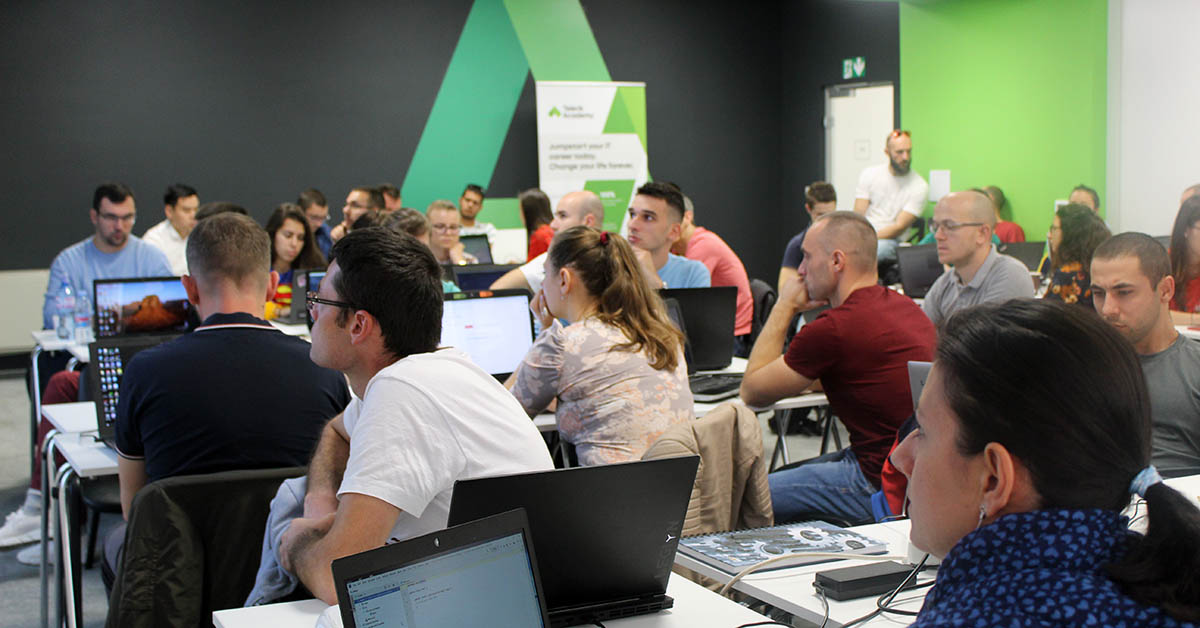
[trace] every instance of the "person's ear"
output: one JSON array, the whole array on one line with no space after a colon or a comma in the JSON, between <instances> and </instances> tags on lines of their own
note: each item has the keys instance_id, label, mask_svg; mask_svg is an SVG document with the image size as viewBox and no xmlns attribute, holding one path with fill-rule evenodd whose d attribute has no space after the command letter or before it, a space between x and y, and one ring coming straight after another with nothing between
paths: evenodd
<instances>
[{"instance_id":1,"label":"person's ear","mask_svg":"<svg viewBox=\"0 0 1200 628\"><path fill-rule=\"evenodd\" d=\"M279 275L277 271L271 270L268 277L267 287L264 302L271 301L275 296L279 282ZM295 301L296 295L293 295L293 302Z\"/></svg>"},{"instance_id":2,"label":"person's ear","mask_svg":"<svg viewBox=\"0 0 1200 628\"><path fill-rule=\"evenodd\" d=\"M188 298L193 308L198 307L200 302L200 295L196 280L192 275L184 274L180 279Z\"/></svg>"},{"instance_id":3,"label":"person's ear","mask_svg":"<svg viewBox=\"0 0 1200 628\"><path fill-rule=\"evenodd\" d=\"M1175 290L1175 284L1174 277L1169 274L1164 276L1157 287L1157 290L1160 302L1165 303L1170 303L1174 296Z\"/></svg>"},{"instance_id":4,"label":"person's ear","mask_svg":"<svg viewBox=\"0 0 1200 628\"><path fill-rule=\"evenodd\" d=\"M845 252L839 249L835 249L830 256L831 262L833 269L840 272L845 269L846 261L847 261Z\"/></svg>"},{"instance_id":5,"label":"person's ear","mask_svg":"<svg viewBox=\"0 0 1200 628\"><path fill-rule=\"evenodd\" d=\"M89 214L91 222L94 226L98 226L99 220L99 215L97 211L93 208L89 208Z\"/></svg>"},{"instance_id":6,"label":"person's ear","mask_svg":"<svg viewBox=\"0 0 1200 628\"><path fill-rule=\"evenodd\" d=\"M672 243L680 239L682 232L682 223L678 222L673 222L668 232L668 241Z\"/></svg>"},{"instance_id":7,"label":"person's ear","mask_svg":"<svg viewBox=\"0 0 1200 628\"><path fill-rule=\"evenodd\" d=\"M350 338L352 344L357 344L363 342L369 338L375 330L378 330L378 321L370 314L364 310L354 310L350 319L347 328Z\"/></svg>"},{"instance_id":8,"label":"person's ear","mask_svg":"<svg viewBox=\"0 0 1200 628\"><path fill-rule=\"evenodd\" d=\"M981 464L979 481L981 485L981 506L984 510L984 519L989 520L1000 514L1011 512L1014 507L1022 511L1026 506L1015 503L1022 501L1033 488L1022 484L1028 482L1028 475L1019 461L1000 443L992 442L987 444L981 454Z\"/></svg>"},{"instance_id":9,"label":"person's ear","mask_svg":"<svg viewBox=\"0 0 1200 628\"><path fill-rule=\"evenodd\" d=\"M560 283L560 294L565 298L573 287L575 282L575 276L569 269L564 267L559 269L558 274L558 279Z\"/></svg>"}]
</instances>

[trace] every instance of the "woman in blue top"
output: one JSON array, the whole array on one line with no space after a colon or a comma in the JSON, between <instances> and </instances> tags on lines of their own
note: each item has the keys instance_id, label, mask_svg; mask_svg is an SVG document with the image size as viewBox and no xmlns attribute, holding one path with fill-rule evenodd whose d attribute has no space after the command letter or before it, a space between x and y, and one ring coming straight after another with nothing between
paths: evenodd
<instances>
[{"instance_id":1,"label":"woman in blue top","mask_svg":"<svg viewBox=\"0 0 1200 628\"><path fill-rule=\"evenodd\" d=\"M943 323L933 366L916 412L919 427L891 454L892 461L907 477L912 544L944 559L915 626L1191 626L1200 619L1200 511L1182 495L1164 484L1150 465L1150 403L1140 364L1130 345L1095 313L1040 300L1014 300L965 309ZM1147 534L1132 533L1122 512L1133 493L1146 499L1137 512L1149 519Z\"/></svg>"}]
</instances>

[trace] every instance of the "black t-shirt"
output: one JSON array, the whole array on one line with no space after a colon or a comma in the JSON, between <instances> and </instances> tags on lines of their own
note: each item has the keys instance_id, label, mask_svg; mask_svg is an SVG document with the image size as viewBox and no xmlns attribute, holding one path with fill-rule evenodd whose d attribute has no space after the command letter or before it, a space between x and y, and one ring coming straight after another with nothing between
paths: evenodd
<instances>
[{"instance_id":1,"label":"black t-shirt","mask_svg":"<svg viewBox=\"0 0 1200 628\"><path fill-rule=\"evenodd\" d=\"M783 267L794 269L798 269L804 257L802 246L808 228L806 228L790 240L786 247L781 265Z\"/></svg>"},{"instance_id":2,"label":"black t-shirt","mask_svg":"<svg viewBox=\"0 0 1200 628\"><path fill-rule=\"evenodd\" d=\"M116 442L119 453L128 459L144 459L148 482L177 475L248 469L307 465L325 422L342 412L350 400L349 390L341 373L316 366L309 358L309 342L285 335L261 319L242 313L211 315L195 332L138 353L127 366L121 383L116 425Z\"/></svg>"}]
</instances>

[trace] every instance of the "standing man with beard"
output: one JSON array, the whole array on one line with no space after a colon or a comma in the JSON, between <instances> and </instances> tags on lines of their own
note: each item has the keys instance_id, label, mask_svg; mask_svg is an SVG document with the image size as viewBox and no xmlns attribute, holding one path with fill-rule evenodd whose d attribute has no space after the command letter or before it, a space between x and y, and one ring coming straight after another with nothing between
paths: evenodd
<instances>
[{"instance_id":1,"label":"standing man with beard","mask_svg":"<svg viewBox=\"0 0 1200 628\"><path fill-rule=\"evenodd\" d=\"M912 145L910 132L902 130L893 130L885 141L885 152L889 160L889 164L870 167L862 172L856 190L854 211L867 219L875 229L878 240L877 258L880 265L896 262L898 239L923 212L929 189L925 180L916 173L911 171Z\"/></svg>"}]
</instances>

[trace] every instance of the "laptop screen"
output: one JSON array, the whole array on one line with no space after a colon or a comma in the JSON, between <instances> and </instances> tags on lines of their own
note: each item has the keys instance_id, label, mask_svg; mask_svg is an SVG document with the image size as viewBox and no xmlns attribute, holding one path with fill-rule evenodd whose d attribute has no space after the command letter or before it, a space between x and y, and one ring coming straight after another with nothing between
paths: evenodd
<instances>
[{"instance_id":1,"label":"laptop screen","mask_svg":"<svg viewBox=\"0 0 1200 628\"><path fill-rule=\"evenodd\" d=\"M134 355L145 349L155 346L176 337L175 335L156 335L154 336L101 340L90 344L89 386L96 406L99 435L102 440L110 441L114 432L119 400L119 390L125 368Z\"/></svg>"},{"instance_id":2,"label":"laptop screen","mask_svg":"<svg viewBox=\"0 0 1200 628\"><path fill-rule=\"evenodd\" d=\"M542 626L542 616L530 560L523 534L518 532L501 538L490 539L383 572L348 580L346 584L356 626L360 628L471 626Z\"/></svg>"},{"instance_id":3,"label":"laptop screen","mask_svg":"<svg viewBox=\"0 0 1200 628\"><path fill-rule=\"evenodd\" d=\"M465 252L475 257L478 263L485 264L491 264L493 261L489 242L486 235L482 234L475 235L464 235L459 238L464 246Z\"/></svg>"},{"instance_id":4,"label":"laptop screen","mask_svg":"<svg viewBox=\"0 0 1200 628\"><path fill-rule=\"evenodd\" d=\"M500 378L505 378L515 370L533 344L532 314L529 309L529 297L527 291L511 291L490 291L451 293L445 295L442 326L441 346L451 346L466 352L473 362L489 373Z\"/></svg>"},{"instance_id":5,"label":"laptop screen","mask_svg":"<svg viewBox=\"0 0 1200 628\"><path fill-rule=\"evenodd\" d=\"M93 285L93 327L97 338L146 333L182 332L187 330L192 309L185 290L178 277L157 277L153 278L137 278L96 280Z\"/></svg>"},{"instance_id":6,"label":"laptop screen","mask_svg":"<svg viewBox=\"0 0 1200 628\"><path fill-rule=\"evenodd\" d=\"M462 291L488 290L492 284L518 265L512 264L473 264L469 265L452 267L453 280Z\"/></svg>"}]
</instances>

